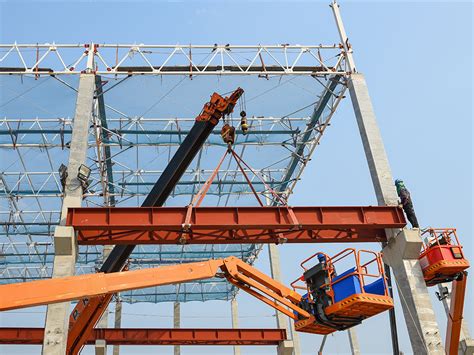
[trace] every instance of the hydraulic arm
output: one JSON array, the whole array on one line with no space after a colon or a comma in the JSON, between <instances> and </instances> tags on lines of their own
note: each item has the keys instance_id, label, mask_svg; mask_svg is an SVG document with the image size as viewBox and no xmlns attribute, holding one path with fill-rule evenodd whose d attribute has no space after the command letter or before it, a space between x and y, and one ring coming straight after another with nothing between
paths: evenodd
<instances>
[{"instance_id":1,"label":"hydraulic arm","mask_svg":"<svg viewBox=\"0 0 474 355\"><path fill-rule=\"evenodd\" d=\"M99 273L12 284L0 286L0 312L19 308L43 305L59 302L70 301L83 298L102 296L128 290L194 281L214 277L224 277L233 284L294 319L298 319L298 315L306 319L311 317L310 313L298 306L302 299L301 295L264 274L237 258L233 257L228 258L148 269L110 273Z\"/></svg>"},{"instance_id":2,"label":"hydraulic arm","mask_svg":"<svg viewBox=\"0 0 474 355\"><path fill-rule=\"evenodd\" d=\"M451 228L429 228L424 231L422 235L424 238L422 251L419 258L420 263L426 283L428 287L448 282L452 282L452 288L450 308L446 333L446 341L445 348L446 354L451 355L458 354L462 322L467 279L467 273L466 269L470 266L468 260L464 257L463 249L459 242L455 229ZM444 299L447 295L438 295L440 300Z\"/></svg>"},{"instance_id":3,"label":"hydraulic arm","mask_svg":"<svg viewBox=\"0 0 474 355\"><path fill-rule=\"evenodd\" d=\"M225 278L232 284L295 320L295 330L318 334L327 334L354 326L363 320L393 307L393 301L388 293L380 254L349 248L331 258L325 254L318 253L304 261L301 265L305 271L292 285L293 289L289 288L259 271L236 257L148 269L84 275L14 284L0 286L0 311L66 301L100 297L104 299L115 293L135 289L187 282L215 277ZM353 258L355 262L354 267L338 275L335 266L343 258ZM309 268L303 266L313 259L318 256L318 264ZM297 289L304 290L305 294L297 293ZM302 282L303 286L295 285Z\"/></svg>"},{"instance_id":4,"label":"hydraulic arm","mask_svg":"<svg viewBox=\"0 0 474 355\"><path fill-rule=\"evenodd\" d=\"M143 203L141 207L153 207L162 206L183 174L221 118L231 113L237 102L243 93L243 89L238 88L227 98L215 93L211 96L211 100L205 104L201 112L196 118L194 125L180 146ZM67 348L68 354L77 354L85 343L95 325L106 309L112 298L112 294L106 294L90 299L82 299L71 313ZM118 272L122 270L134 249L135 245L116 245L100 269L100 273L109 273Z\"/></svg>"}]
</instances>

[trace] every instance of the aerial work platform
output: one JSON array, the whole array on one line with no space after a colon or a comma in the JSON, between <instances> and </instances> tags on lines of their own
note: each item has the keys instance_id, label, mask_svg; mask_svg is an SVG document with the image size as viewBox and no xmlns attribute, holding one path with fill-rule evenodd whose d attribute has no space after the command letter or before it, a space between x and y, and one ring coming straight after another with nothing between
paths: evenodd
<instances>
[{"instance_id":1,"label":"aerial work platform","mask_svg":"<svg viewBox=\"0 0 474 355\"><path fill-rule=\"evenodd\" d=\"M303 297L303 305L312 309L312 319L300 319L295 322L295 329L299 331L324 335L332 333L337 330L344 330L361 323L365 319L378 314L393 307L393 300L389 294L383 265L380 254L370 251L348 248L331 257L323 253L317 253L300 263L304 270L303 275L292 283L294 289L306 289L307 293ZM354 266L339 275L336 271L336 265L340 268L343 261ZM316 257L320 262L308 269L305 265Z\"/></svg>"},{"instance_id":2,"label":"aerial work platform","mask_svg":"<svg viewBox=\"0 0 474 355\"><path fill-rule=\"evenodd\" d=\"M422 235L424 238L423 248L419 260L427 286L433 286L443 282L453 281L461 272L469 268L469 262L465 259L463 251L456 234L456 230L452 228L446 229L437 229L429 228Z\"/></svg>"},{"instance_id":3,"label":"aerial work platform","mask_svg":"<svg viewBox=\"0 0 474 355\"><path fill-rule=\"evenodd\" d=\"M316 253L301 264L306 272L292 284L293 289L287 287L239 259L234 257L203 262L168 266L141 270L91 274L5 285L0 286L0 311L48 304L107 295L127 290L210 278L216 276L225 278L234 285L284 314L295 320L295 330L318 334L327 334L360 324L363 320L393 307L393 300L389 296L380 254L367 251L357 251L351 247L331 258L323 253ZM335 266L341 259L354 256L354 267L337 276ZM316 256L320 262L307 270L304 265ZM361 263L361 254L370 255L370 259ZM68 353L75 354L79 352L80 348L68 350ZM301 288L307 292L304 296L295 291ZM301 281L305 286L295 284Z\"/></svg>"}]
</instances>

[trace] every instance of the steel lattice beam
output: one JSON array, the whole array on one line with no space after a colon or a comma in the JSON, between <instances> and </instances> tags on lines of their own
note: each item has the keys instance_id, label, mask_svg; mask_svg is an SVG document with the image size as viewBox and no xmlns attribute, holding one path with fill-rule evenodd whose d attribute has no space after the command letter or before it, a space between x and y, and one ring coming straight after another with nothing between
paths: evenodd
<instances>
[{"instance_id":1,"label":"steel lattice beam","mask_svg":"<svg viewBox=\"0 0 474 355\"><path fill-rule=\"evenodd\" d=\"M12 44L0 44L0 48L6 53L0 57L0 75L76 75L85 70L95 70L95 74L134 75L250 75L260 76L279 75L307 75L322 76L347 73L343 45L291 45L287 44L277 45L185 45L103 44L19 44ZM86 58L92 54L94 58L96 67L92 68L87 65Z\"/></svg>"}]
</instances>

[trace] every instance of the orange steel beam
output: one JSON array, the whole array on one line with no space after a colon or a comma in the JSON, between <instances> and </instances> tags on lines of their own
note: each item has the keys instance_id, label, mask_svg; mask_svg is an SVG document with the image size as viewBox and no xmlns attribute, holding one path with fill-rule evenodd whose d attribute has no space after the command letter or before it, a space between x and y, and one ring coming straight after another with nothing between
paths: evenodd
<instances>
[{"instance_id":1,"label":"orange steel beam","mask_svg":"<svg viewBox=\"0 0 474 355\"><path fill-rule=\"evenodd\" d=\"M448 355L454 355L458 354L459 343L462 324L464 303L467 280L467 272L462 272L458 279L454 280L452 283L452 288L450 310L448 317L448 321L445 350Z\"/></svg>"},{"instance_id":2,"label":"orange steel beam","mask_svg":"<svg viewBox=\"0 0 474 355\"><path fill-rule=\"evenodd\" d=\"M201 244L262 243L367 242L386 241L385 228L402 228L407 224L401 208L390 206L354 206L352 207L182 207L124 208L120 207L110 208L72 208L68 209L67 224L75 228L80 245L133 244Z\"/></svg>"},{"instance_id":3,"label":"orange steel beam","mask_svg":"<svg viewBox=\"0 0 474 355\"><path fill-rule=\"evenodd\" d=\"M124 328L115 329L113 328L102 328L94 330L89 336L85 344L94 344L96 339L103 339L110 345L277 345L288 338L284 329L169 329L146 329ZM0 344L42 345L44 333L44 328L0 328Z\"/></svg>"}]
</instances>

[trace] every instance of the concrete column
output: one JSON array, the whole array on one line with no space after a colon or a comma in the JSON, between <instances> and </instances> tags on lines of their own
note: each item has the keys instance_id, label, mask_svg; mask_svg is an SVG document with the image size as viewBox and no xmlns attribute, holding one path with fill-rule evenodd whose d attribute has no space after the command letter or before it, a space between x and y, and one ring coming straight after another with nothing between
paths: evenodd
<instances>
[{"instance_id":1,"label":"concrete column","mask_svg":"<svg viewBox=\"0 0 474 355\"><path fill-rule=\"evenodd\" d=\"M95 355L106 355L107 351L107 345L105 340L103 339L97 339L95 343ZM97 324L96 328L107 328L108 326L108 314L109 314L108 310L106 310Z\"/></svg>"},{"instance_id":2,"label":"concrete column","mask_svg":"<svg viewBox=\"0 0 474 355\"><path fill-rule=\"evenodd\" d=\"M272 278L277 281L281 282L281 276L280 259L278 247L274 244L269 244L268 247L269 251L269 255L271 274ZM293 340L287 340L280 343L277 348L277 355L292 355L294 351L294 344ZM288 324L286 316L280 312L276 311L276 320L278 328L288 330ZM299 355L298 353L294 355Z\"/></svg>"},{"instance_id":3,"label":"concrete column","mask_svg":"<svg viewBox=\"0 0 474 355\"><path fill-rule=\"evenodd\" d=\"M236 299L234 297L231 301L231 308L232 328L234 328L234 329L239 327L238 312L238 304ZM235 346L233 347L234 355L241 355L241 351L240 346Z\"/></svg>"},{"instance_id":4,"label":"concrete column","mask_svg":"<svg viewBox=\"0 0 474 355\"><path fill-rule=\"evenodd\" d=\"M419 234L419 230L415 230L403 229L394 237L390 239L387 245L383 250L383 259L392 269L396 279L396 284L401 300L402 307L413 351L416 354L444 354L444 350L441 336L434 312L432 307L430 298L419 263L418 258L422 243Z\"/></svg>"},{"instance_id":5,"label":"concrete column","mask_svg":"<svg viewBox=\"0 0 474 355\"><path fill-rule=\"evenodd\" d=\"M376 120L375 114L364 76L360 74L353 74L348 78L349 90L363 145L377 199L379 205L389 205L394 206L398 205L398 196L394 184L391 171L381 135Z\"/></svg>"},{"instance_id":6,"label":"concrete column","mask_svg":"<svg viewBox=\"0 0 474 355\"><path fill-rule=\"evenodd\" d=\"M459 349L459 354L466 355L474 355L474 340L470 336L469 330L467 322L463 318L462 322L460 338ZM448 291L448 295L442 301L447 317L449 317L450 307L451 301L452 283L444 283L438 285L438 289L441 295L445 286Z\"/></svg>"},{"instance_id":7,"label":"concrete column","mask_svg":"<svg viewBox=\"0 0 474 355\"><path fill-rule=\"evenodd\" d=\"M348 336L352 355L361 355L360 350L357 335L354 327L347 330L347 332Z\"/></svg>"},{"instance_id":8,"label":"concrete column","mask_svg":"<svg viewBox=\"0 0 474 355\"><path fill-rule=\"evenodd\" d=\"M122 302L119 297L118 297L117 301L115 305L115 312L114 327L117 328L121 328L122 307ZM114 345L113 348L113 355L119 355L120 351L120 346L118 345Z\"/></svg>"},{"instance_id":9,"label":"concrete column","mask_svg":"<svg viewBox=\"0 0 474 355\"><path fill-rule=\"evenodd\" d=\"M81 207L83 193L81 183L77 177L78 167L86 162L89 125L92 117L93 101L95 86L95 76L91 74L81 74L80 76L75 115L69 154L68 173L65 183L60 225L56 229L54 234L55 246L55 256L53 264L53 277L61 277L74 275L77 247L74 231L69 227L64 227L68 207ZM70 301L58 304L48 305L45 324L45 335L42 350L43 354L65 355L70 309Z\"/></svg>"},{"instance_id":10,"label":"concrete column","mask_svg":"<svg viewBox=\"0 0 474 355\"><path fill-rule=\"evenodd\" d=\"M413 352L417 354L443 354L444 352L439 330L429 296L417 258L418 258L421 242L417 231L403 230L386 230L389 238L388 246L384 248L384 259L393 269L399 292ZM398 205L398 199L381 135L379 131L364 75L358 73L354 73L349 76L348 85L351 98L377 199L379 205Z\"/></svg>"},{"instance_id":11,"label":"concrete column","mask_svg":"<svg viewBox=\"0 0 474 355\"><path fill-rule=\"evenodd\" d=\"M173 314L174 328L180 328L180 303L175 301L173 309L174 313ZM181 354L179 345L175 345L174 348L174 355L179 355Z\"/></svg>"},{"instance_id":12,"label":"concrete column","mask_svg":"<svg viewBox=\"0 0 474 355\"><path fill-rule=\"evenodd\" d=\"M103 339L97 339L95 343L95 355L106 355L107 351L107 345L105 340ZM108 327L108 323L109 307L104 313L97 324L96 328L106 328ZM104 262L107 258L114 246L108 245L104 246L102 254L102 262Z\"/></svg>"},{"instance_id":13,"label":"concrete column","mask_svg":"<svg viewBox=\"0 0 474 355\"><path fill-rule=\"evenodd\" d=\"M295 322L291 319L290 318L289 325L291 332L291 337L293 341L294 353L296 355L301 355L301 344L298 331L296 332L294 323Z\"/></svg>"}]
</instances>

